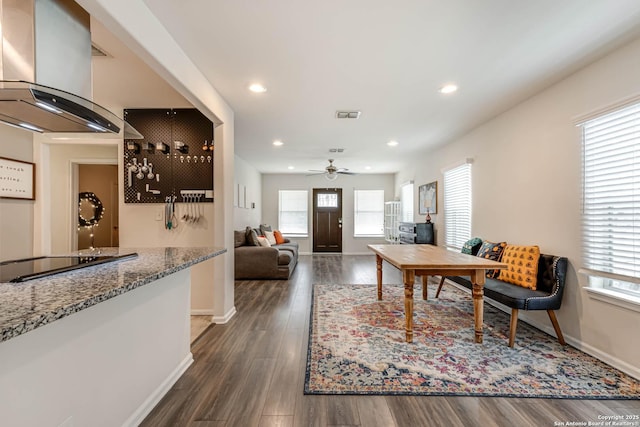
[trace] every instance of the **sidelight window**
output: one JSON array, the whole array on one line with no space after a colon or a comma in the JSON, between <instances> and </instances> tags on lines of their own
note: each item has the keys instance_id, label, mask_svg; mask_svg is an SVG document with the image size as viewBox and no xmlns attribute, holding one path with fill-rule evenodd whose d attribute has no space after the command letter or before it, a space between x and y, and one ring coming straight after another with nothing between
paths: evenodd
<instances>
[{"instance_id":1,"label":"sidelight window","mask_svg":"<svg viewBox=\"0 0 640 427\"><path fill-rule=\"evenodd\" d=\"M470 160L466 160L464 164L444 171L444 211L445 233L445 247L460 250L465 242L471 238L471 210L472 204L471 181L471 167Z\"/></svg>"},{"instance_id":2,"label":"sidelight window","mask_svg":"<svg viewBox=\"0 0 640 427\"><path fill-rule=\"evenodd\" d=\"M304 190L279 190L279 206L278 227L281 232L286 235L301 236L308 236L308 191Z\"/></svg>"},{"instance_id":3,"label":"sidelight window","mask_svg":"<svg viewBox=\"0 0 640 427\"><path fill-rule=\"evenodd\" d=\"M354 190L354 237L375 236L384 236L384 190Z\"/></svg>"}]
</instances>

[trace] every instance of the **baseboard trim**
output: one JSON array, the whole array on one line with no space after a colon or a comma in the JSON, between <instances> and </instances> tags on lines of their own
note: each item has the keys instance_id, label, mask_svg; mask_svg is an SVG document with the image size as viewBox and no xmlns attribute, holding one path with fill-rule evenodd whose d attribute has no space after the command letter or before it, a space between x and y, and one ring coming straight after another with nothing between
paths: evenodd
<instances>
[{"instance_id":1,"label":"baseboard trim","mask_svg":"<svg viewBox=\"0 0 640 427\"><path fill-rule=\"evenodd\" d=\"M621 360L572 336L566 334L563 330L563 335L567 343L580 350L613 367L640 381L640 368L631 365L626 362ZM523 321L532 326L543 331L548 334L555 337L556 334L551 324L542 324L534 319L526 315L526 310L520 310L518 320ZM511 309L501 304L489 299L485 299L486 302L496 308L510 315ZM467 288L461 286L454 282L447 280L447 283L460 289L469 292Z\"/></svg>"},{"instance_id":2,"label":"baseboard trim","mask_svg":"<svg viewBox=\"0 0 640 427\"><path fill-rule=\"evenodd\" d=\"M213 310L211 309L192 309L189 313L193 316L200 315L208 315L213 316L214 314Z\"/></svg>"},{"instance_id":3,"label":"baseboard trim","mask_svg":"<svg viewBox=\"0 0 640 427\"><path fill-rule=\"evenodd\" d=\"M160 385L143 403L123 424L123 426L132 426L132 427L140 425L144 419L154 408L194 361L192 353L190 352L183 360L169 375Z\"/></svg>"},{"instance_id":4,"label":"baseboard trim","mask_svg":"<svg viewBox=\"0 0 640 427\"><path fill-rule=\"evenodd\" d=\"M228 322L236 313L236 309L234 305L224 316L213 316L212 318L212 322L216 324L224 324Z\"/></svg>"}]
</instances>

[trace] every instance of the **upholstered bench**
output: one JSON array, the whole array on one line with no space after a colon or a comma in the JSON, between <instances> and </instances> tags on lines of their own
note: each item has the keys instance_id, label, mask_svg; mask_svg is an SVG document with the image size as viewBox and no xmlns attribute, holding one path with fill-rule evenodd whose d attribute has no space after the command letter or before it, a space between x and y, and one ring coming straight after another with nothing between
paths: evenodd
<instances>
[{"instance_id":1,"label":"upholstered bench","mask_svg":"<svg viewBox=\"0 0 640 427\"><path fill-rule=\"evenodd\" d=\"M567 268L567 258L544 254L540 254L537 265L536 285L533 289L510 283L494 278L487 278L484 287L484 296L511 308L511 317L509 339L509 348L514 346L519 310L546 310L556 333L558 340L562 346L566 344L554 311L561 307L563 293ZM472 285L468 277L450 276L441 278L436 296L438 298L446 279L471 290Z\"/></svg>"}]
</instances>

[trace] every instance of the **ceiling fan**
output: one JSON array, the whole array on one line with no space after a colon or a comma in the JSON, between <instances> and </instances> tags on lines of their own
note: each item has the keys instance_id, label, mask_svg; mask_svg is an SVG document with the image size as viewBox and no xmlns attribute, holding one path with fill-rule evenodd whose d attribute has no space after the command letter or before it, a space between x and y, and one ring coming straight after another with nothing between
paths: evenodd
<instances>
[{"instance_id":1,"label":"ceiling fan","mask_svg":"<svg viewBox=\"0 0 640 427\"><path fill-rule=\"evenodd\" d=\"M348 168L339 168L333 165L334 159L328 159L329 165L325 167L325 171L319 170L310 170L310 172L316 172L308 175L307 176L315 175L324 174L326 179L331 180L335 180L339 174L352 175L358 175L354 172L349 172Z\"/></svg>"}]
</instances>

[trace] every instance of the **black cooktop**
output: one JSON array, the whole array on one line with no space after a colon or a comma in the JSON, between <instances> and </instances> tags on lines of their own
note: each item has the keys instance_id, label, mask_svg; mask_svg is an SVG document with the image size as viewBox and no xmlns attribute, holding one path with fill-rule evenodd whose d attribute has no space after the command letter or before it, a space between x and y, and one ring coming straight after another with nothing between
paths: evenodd
<instances>
[{"instance_id":1,"label":"black cooktop","mask_svg":"<svg viewBox=\"0 0 640 427\"><path fill-rule=\"evenodd\" d=\"M9 282L21 282L44 277L68 271L100 264L117 261L130 258L137 257L137 253L132 253L121 255L71 256L39 257L0 262L0 283Z\"/></svg>"}]
</instances>

